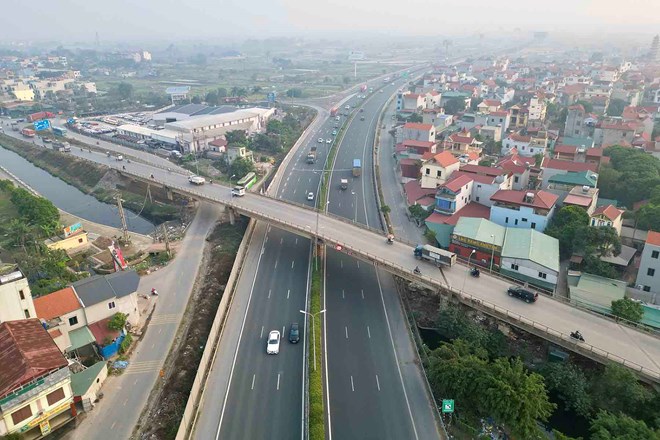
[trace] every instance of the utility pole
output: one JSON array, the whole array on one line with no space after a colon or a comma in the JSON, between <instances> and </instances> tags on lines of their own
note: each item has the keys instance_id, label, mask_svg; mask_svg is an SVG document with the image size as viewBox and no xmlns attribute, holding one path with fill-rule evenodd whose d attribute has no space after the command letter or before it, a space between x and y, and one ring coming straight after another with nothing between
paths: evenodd
<instances>
[{"instance_id":1,"label":"utility pole","mask_svg":"<svg viewBox=\"0 0 660 440\"><path fill-rule=\"evenodd\" d=\"M166 252L169 258L170 257L171 257L170 243L168 234L167 229L166 223L163 223L162 226L165 244Z\"/></svg>"},{"instance_id":2,"label":"utility pole","mask_svg":"<svg viewBox=\"0 0 660 440\"><path fill-rule=\"evenodd\" d=\"M117 202L118 210L122 226L122 234L124 243L130 243L130 237L128 231L126 219L122 203L123 201L120 194L116 194L115 198Z\"/></svg>"}]
</instances>

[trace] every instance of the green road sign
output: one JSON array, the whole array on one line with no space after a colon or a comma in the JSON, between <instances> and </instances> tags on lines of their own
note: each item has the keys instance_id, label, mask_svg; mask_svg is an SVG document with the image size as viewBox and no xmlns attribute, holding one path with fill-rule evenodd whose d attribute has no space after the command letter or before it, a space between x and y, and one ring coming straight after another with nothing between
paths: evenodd
<instances>
[{"instance_id":1,"label":"green road sign","mask_svg":"<svg viewBox=\"0 0 660 440\"><path fill-rule=\"evenodd\" d=\"M454 411L454 400L443 400L442 403L442 412L445 413L453 413Z\"/></svg>"}]
</instances>

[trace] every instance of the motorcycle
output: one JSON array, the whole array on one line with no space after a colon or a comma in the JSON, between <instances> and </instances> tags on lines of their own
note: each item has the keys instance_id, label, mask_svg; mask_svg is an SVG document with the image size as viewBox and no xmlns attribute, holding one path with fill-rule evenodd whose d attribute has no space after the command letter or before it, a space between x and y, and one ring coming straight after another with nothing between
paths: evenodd
<instances>
[{"instance_id":1,"label":"motorcycle","mask_svg":"<svg viewBox=\"0 0 660 440\"><path fill-rule=\"evenodd\" d=\"M414 272L415 274L420 275L421 275L421 269L420 271L419 267L415 267Z\"/></svg>"},{"instance_id":2,"label":"motorcycle","mask_svg":"<svg viewBox=\"0 0 660 440\"><path fill-rule=\"evenodd\" d=\"M152 288L151 293L154 296L158 296L158 293L156 289L154 288Z\"/></svg>"},{"instance_id":3,"label":"motorcycle","mask_svg":"<svg viewBox=\"0 0 660 440\"><path fill-rule=\"evenodd\" d=\"M387 236L387 244L393 244L394 242L394 236L390 234L390 235Z\"/></svg>"},{"instance_id":4,"label":"motorcycle","mask_svg":"<svg viewBox=\"0 0 660 440\"><path fill-rule=\"evenodd\" d=\"M576 331L570 333L570 337L577 340L584 342L585 340L584 338L579 331L576 330Z\"/></svg>"},{"instance_id":5,"label":"motorcycle","mask_svg":"<svg viewBox=\"0 0 660 440\"><path fill-rule=\"evenodd\" d=\"M472 268L470 272L471 276L475 277L479 277L480 275L480 270L476 268Z\"/></svg>"}]
</instances>

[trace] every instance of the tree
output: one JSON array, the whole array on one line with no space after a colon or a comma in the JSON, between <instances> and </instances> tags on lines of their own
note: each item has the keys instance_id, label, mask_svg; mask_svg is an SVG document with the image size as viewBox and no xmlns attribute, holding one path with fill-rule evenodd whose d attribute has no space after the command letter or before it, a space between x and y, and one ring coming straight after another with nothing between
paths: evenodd
<instances>
[{"instance_id":1,"label":"tree","mask_svg":"<svg viewBox=\"0 0 660 440\"><path fill-rule=\"evenodd\" d=\"M593 107L592 103L588 101L581 100L575 103L578 104L582 105L585 110L586 113L592 113L593 111Z\"/></svg>"},{"instance_id":2,"label":"tree","mask_svg":"<svg viewBox=\"0 0 660 440\"><path fill-rule=\"evenodd\" d=\"M249 160L241 157L237 157L230 165L230 173L237 176L238 178L242 178L250 172L253 172L255 169L254 164Z\"/></svg>"},{"instance_id":3,"label":"tree","mask_svg":"<svg viewBox=\"0 0 660 440\"><path fill-rule=\"evenodd\" d=\"M228 96L228 93L226 88L221 87L217 89L217 94L219 99L222 98L224 98Z\"/></svg>"},{"instance_id":4,"label":"tree","mask_svg":"<svg viewBox=\"0 0 660 440\"><path fill-rule=\"evenodd\" d=\"M408 118L407 117L408 122L415 123L421 123L423 122L423 118L420 114L416 113L411 113L413 114L410 114Z\"/></svg>"},{"instance_id":5,"label":"tree","mask_svg":"<svg viewBox=\"0 0 660 440\"><path fill-rule=\"evenodd\" d=\"M229 145L240 144L247 145L247 138L244 130L234 130L226 132L225 136L226 140Z\"/></svg>"},{"instance_id":6,"label":"tree","mask_svg":"<svg viewBox=\"0 0 660 440\"><path fill-rule=\"evenodd\" d=\"M302 89L298 88L291 88L286 91L286 96L290 98L299 98L303 97L303 94Z\"/></svg>"},{"instance_id":7,"label":"tree","mask_svg":"<svg viewBox=\"0 0 660 440\"><path fill-rule=\"evenodd\" d=\"M535 167L540 167L543 161L544 157L545 156L541 153L536 153L538 154L534 155L535 163Z\"/></svg>"},{"instance_id":8,"label":"tree","mask_svg":"<svg viewBox=\"0 0 660 440\"><path fill-rule=\"evenodd\" d=\"M196 95L191 98L191 103L196 104L200 104L202 100L200 96L198 95Z\"/></svg>"},{"instance_id":9,"label":"tree","mask_svg":"<svg viewBox=\"0 0 660 440\"><path fill-rule=\"evenodd\" d=\"M422 221L426 219L427 217L431 215L431 212L425 209L420 205L415 203L416 204L410 205L408 209L412 217L418 220Z\"/></svg>"},{"instance_id":10,"label":"tree","mask_svg":"<svg viewBox=\"0 0 660 440\"><path fill-rule=\"evenodd\" d=\"M114 314L110 320L108 321L107 325L110 330L114 330L119 331L123 330L126 324L128 316L123 313L119 312Z\"/></svg>"},{"instance_id":11,"label":"tree","mask_svg":"<svg viewBox=\"0 0 660 440\"><path fill-rule=\"evenodd\" d=\"M555 363L547 363L542 369L541 373L544 377L546 386L550 391L554 391L560 399L564 402L566 409L571 409L581 416L586 417L590 415L592 406L589 391L589 383L583 371L573 364L567 363Z\"/></svg>"},{"instance_id":12,"label":"tree","mask_svg":"<svg viewBox=\"0 0 660 440\"><path fill-rule=\"evenodd\" d=\"M590 428L591 434L591 440L660 440L660 433L649 428L643 421L634 419L624 414L620 414L616 415L610 412L604 411L600 411L592 422Z\"/></svg>"},{"instance_id":13,"label":"tree","mask_svg":"<svg viewBox=\"0 0 660 440\"><path fill-rule=\"evenodd\" d=\"M481 98L475 98L477 99L472 99L470 105L470 109L472 112L476 112L478 109L478 105L483 102L483 99Z\"/></svg>"},{"instance_id":14,"label":"tree","mask_svg":"<svg viewBox=\"0 0 660 440\"><path fill-rule=\"evenodd\" d=\"M592 254L588 254L584 256L583 265L583 270L588 273L607 278L611 278L615 279L619 277L619 273L617 271L613 266L608 263L601 260L598 255Z\"/></svg>"},{"instance_id":15,"label":"tree","mask_svg":"<svg viewBox=\"0 0 660 440\"><path fill-rule=\"evenodd\" d=\"M615 364L607 364L602 374L594 376L591 386L592 401L597 408L609 411L616 413L620 412L629 413L641 407L649 399L650 395L646 388L640 384L635 374L626 367Z\"/></svg>"},{"instance_id":16,"label":"tree","mask_svg":"<svg viewBox=\"0 0 660 440\"><path fill-rule=\"evenodd\" d=\"M391 212L391 208L387 205L382 205L380 210L383 214L387 214Z\"/></svg>"},{"instance_id":17,"label":"tree","mask_svg":"<svg viewBox=\"0 0 660 440\"><path fill-rule=\"evenodd\" d=\"M128 99L132 97L134 90L133 85L129 83L124 82L120 82L117 87L117 93L121 99Z\"/></svg>"},{"instance_id":18,"label":"tree","mask_svg":"<svg viewBox=\"0 0 660 440\"><path fill-rule=\"evenodd\" d=\"M620 238L616 230L610 226L604 226L600 227L589 227L587 231L589 236L587 237L589 250L595 252L600 256L619 255L621 251L621 243Z\"/></svg>"},{"instance_id":19,"label":"tree","mask_svg":"<svg viewBox=\"0 0 660 440\"><path fill-rule=\"evenodd\" d=\"M619 300L612 301L611 306L611 311L613 315L626 320L636 322L640 322L643 316L644 311L641 303L634 301L626 297Z\"/></svg>"},{"instance_id":20,"label":"tree","mask_svg":"<svg viewBox=\"0 0 660 440\"><path fill-rule=\"evenodd\" d=\"M282 146L280 142L278 137L274 136L270 136L266 134L257 134L252 141L252 148L256 150L265 151L269 152L274 153L281 151Z\"/></svg>"},{"instance_id":21,"label":"tree","mask_svg":"<svg viewBox=\"0 0 660 440\"><path fill-rule=\"evenodd\" d=\"M542 376L536 373L528 373L520 358L497 358L490 368L491 374L486 378L480 399L482 407L499 422L510 428L514 437L528 439L537 437L539 432L538 421L546 421L557 406L549 401Z\"/></svg>"},{"instance_id":22,"label":"tree","mask_svg":"<svg viewBox=\"0 0 660 440\"><path fill-rule=\"evenodd\" d=\"M586 244L585 236L589 223L589 216L586 211L579 207L575 206L564 206L555 214L550 224L545 233L559 240L560 251L563 257L569 257L575 250L584 248Z\"/></svg>"},{"instance_id":23,"label":"tree","mask_svg":"<svg viewBox=\"0 0 660 440\"><path fill-rule=\"evenodd\" d=\"M465 110L465 100L461 98L452 98L446 102L444 108L446 113L450 115L454 115L460 112Z\"/></svg>"},{"instance_id":24,"label":"tree","mask_svg":"<svg viewBox=\"0 0 660 440\"><path fill-rule=\"evenodd\" d=\"M611 99L606 112L608 116L617 117L622 115L623 111L628 104L625 100L617 98L613 98L615 99Z\"/></svg>"},{"instance_id":25,"label":"tree","mask_svg":"<svg viewBox=\"0 0 660 440\"><path fill-rule=\"evenodd\" d=\"M214 90L212 90L206 94L205 101L208 105L218 105L219 101L218 92Z\"/></svg>"},{"instance_id":26,"label":"tree","mask_svg":"<svg viewBox=\"0 0 660 440\"><path fill-rule=\"evenodd\" d=\"M605 148L604 154L610 157L610 164L601 167L598 185L603 197L616 199L630 208L635 202L649 198L653 189L660 186L660 160L640 150L615 146Z\"/></svg>"}]
</instances>

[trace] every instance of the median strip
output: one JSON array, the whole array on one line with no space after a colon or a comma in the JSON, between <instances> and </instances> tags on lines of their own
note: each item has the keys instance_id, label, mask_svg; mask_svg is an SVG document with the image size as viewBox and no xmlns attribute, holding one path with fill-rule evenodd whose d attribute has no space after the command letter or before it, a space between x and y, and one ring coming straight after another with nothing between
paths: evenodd
<instances>
[{"instance_id":1,"label":"median strip","mask_svg":"<svg viewBox=\"0 0 660 440\"><path fill-rule=\"evenodd\" d=\"M309 372L309 440L321 440L325 439L325 411L324 406L322 369L322 346L321 319L311 320L313 337L311 339L311 351L316 352L317 356L308 356ZM312 315L320 318L323 272L323 264L318 267L313 267L311 286L310 310Z\"/></svg>"}]
</instances>

